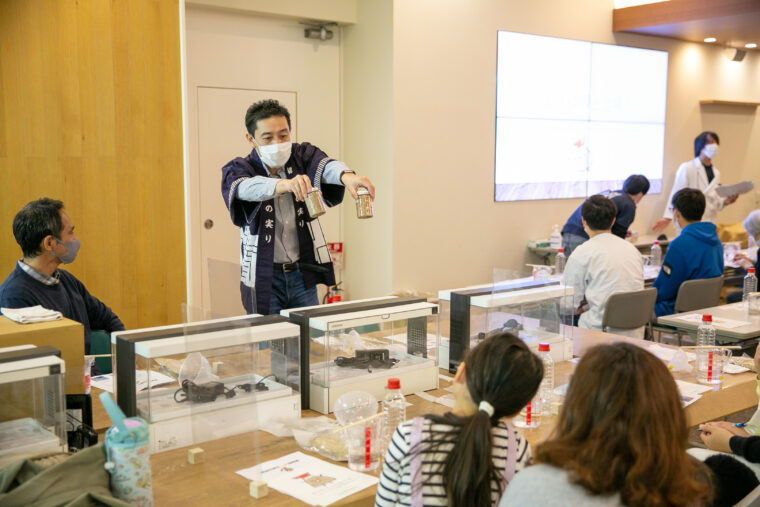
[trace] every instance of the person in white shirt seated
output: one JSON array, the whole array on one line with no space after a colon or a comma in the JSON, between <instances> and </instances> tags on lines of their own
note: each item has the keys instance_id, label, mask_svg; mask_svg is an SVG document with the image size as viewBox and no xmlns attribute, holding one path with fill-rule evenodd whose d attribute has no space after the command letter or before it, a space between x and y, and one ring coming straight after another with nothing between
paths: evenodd
<instances>
[{"instance_id":1,"label":"person in white shirt seated","mask_svg":"<svg viewBox=\"0 0 760 507\"><path fill-rule=\"evenodd\" d=\"M644 288L642 256L634 245L610 232L617 212L614 202L601 195L593 195L586 200L581 208L581 215L584 228L590 237L588 241L577 247L568 259L564 274L565 283L574 288L574 301L576 312L580 314L577 326L588 329L600 330L608 298L614 293L640 290ZM610 329L609 332L637 338L644 338L644 327L633 330L620 330Z\"/></svg>"}]
</instances>

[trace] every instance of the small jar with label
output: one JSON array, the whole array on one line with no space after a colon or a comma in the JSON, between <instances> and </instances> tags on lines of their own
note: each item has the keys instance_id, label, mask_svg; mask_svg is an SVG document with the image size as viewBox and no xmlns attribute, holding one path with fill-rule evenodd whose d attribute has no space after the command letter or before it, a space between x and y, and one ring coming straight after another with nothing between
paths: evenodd
<instances>
[{"instance_id":1,"label":"small jar with label","mask_svg":"<svg viewBox=\"0 0 760 507\"><path fill-rule=\"evenodd\" d=\"M321 190L314 189L307 193L305 200L305 204L308 212L311 218L316 218L326 213L326 206L322 196Z\"/></svg>"},{"instance_id":2,"label":"small jar with label","mask_svg":"<svg viewBox=\"0 0 760 507\"><path fill-rule=\"evenodd\" d=\"M357 190L356 208L357 218L362 219L371 218L373 215L373 202L367 188L363 187L358 187Z\"/></svg>"}]
</instances>

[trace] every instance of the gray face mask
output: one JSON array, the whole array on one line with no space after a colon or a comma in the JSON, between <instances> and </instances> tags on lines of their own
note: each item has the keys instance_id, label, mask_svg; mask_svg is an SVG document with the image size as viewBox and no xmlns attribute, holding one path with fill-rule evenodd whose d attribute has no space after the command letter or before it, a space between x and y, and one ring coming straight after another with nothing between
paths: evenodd
<instances>
[{"instance_id":1,"label":"gray face mask","mask_svg":"<svg viewBox=\"0 0 760 507\"><path fill-rule=\"evenodd\" d=\"M56 238L56 240L66 248L66 254L60 255L54 252L53 253L63 264L68 264L74 261L81 246L80 242L78 238L73 241L65 242L61 241Z\"/></svg>"}]
</instances>

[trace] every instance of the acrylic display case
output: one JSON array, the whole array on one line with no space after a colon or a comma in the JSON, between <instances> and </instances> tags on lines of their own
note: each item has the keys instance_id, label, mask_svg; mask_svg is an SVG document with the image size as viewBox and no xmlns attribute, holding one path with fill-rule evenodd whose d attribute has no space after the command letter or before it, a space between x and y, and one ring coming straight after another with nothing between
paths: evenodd
<instances>
[{"instance_id":1,"label":"acrylic display case","mask_svg":"<svg viewBox=\"0 0 760 507\"><path fill-rule=\"evenodd\" d=\"M300 326L302 339L301 372L306 374L309 395L303 397L304 406L324 414L331 412L334 401L344 393L352 391L367 391L378 399L383 398L388 378L400 378L402 392L406 394L438 388L438 359L439 323L438 305L427 302L424 298L410 297L387 297L378 299L349 302L282 311L292 322Z\"/></svg>"},{"instance_id":2,"label":"acrylic display case","mask_svg":"<svg viewBox=\"0 0 760 507\"><path fill-rule=\"evenodd\" d=\"M572 359L572 302L573 288L564 285L559 278L535 280L531 277L517 276L511 279L498 279L494 283L438 292L442 316L446 319L444 335L448 337L448 347L442 347L442 352L448 352L448 368L451 373L455 373L467 350L482 341L489 333L500 330L511 331L519 336L536 352L540 341L550 343L552 357L556 362Z\"/></svg>"},{"instance_id":3,"label":"acrylic display case","mask_svg":"<svg viewBox=\"0 0 760 507\"><path fill-rule=\"evenodd\" d=\"M65 423L65 364L58 349L48 346L21 345L13 347L0 348L0 402L2 406L0 413L0 468L9 463L34 456L67 451L67 441Z\"/></svg>"},{"instance_id":4,"label":"acrylic display case","mask_svg":"<svg viewBox=\"0 0 760 507\"><path fill-rule=\"evenodd\" d=\"M300 418L300 395L299 328L280 316L259 316L249 315L209 321L113 333L112 344L115 361L115 381L117 402L127 416L140 416L150 424L152 453L255 430L272 418Z\"/></svg>"}]
</instances>

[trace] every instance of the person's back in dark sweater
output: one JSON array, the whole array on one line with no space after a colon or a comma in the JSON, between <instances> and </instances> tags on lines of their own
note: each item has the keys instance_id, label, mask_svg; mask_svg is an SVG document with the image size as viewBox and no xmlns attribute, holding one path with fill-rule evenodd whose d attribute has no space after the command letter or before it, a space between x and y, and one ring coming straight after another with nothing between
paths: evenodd
<instances>
[{"instance_id":1,"label":"person's back in dark sweater","mask_svg":"<svg viewBox=\"0 0 760 507\"><path fill-rule=\"evenodd\" d=\"M85 353L89 353L91 329L109 332L125 329L123 323L107 306L91 295L78 279L66 271L58 269L60 265L73 262L81 245L74 232L74 227L68 215L63 212L63 202L43 197L29 203L13 218L13 234L23 253L23 257L0 287L0 308L21 308L40 305L47 309L59 311L65 317L81 323L84 327Z\"/></svg>"}]
</instances>

